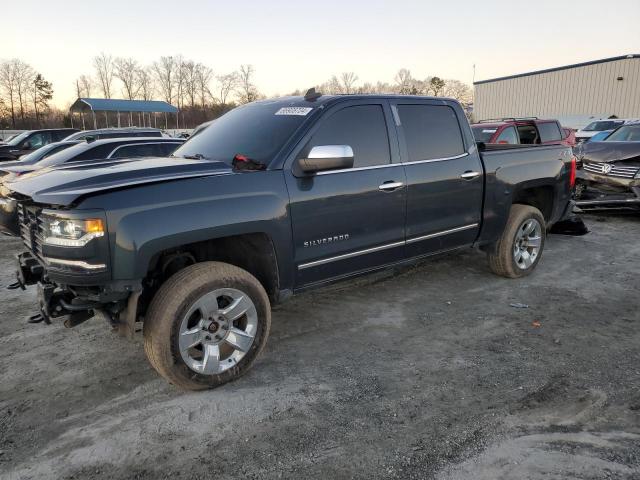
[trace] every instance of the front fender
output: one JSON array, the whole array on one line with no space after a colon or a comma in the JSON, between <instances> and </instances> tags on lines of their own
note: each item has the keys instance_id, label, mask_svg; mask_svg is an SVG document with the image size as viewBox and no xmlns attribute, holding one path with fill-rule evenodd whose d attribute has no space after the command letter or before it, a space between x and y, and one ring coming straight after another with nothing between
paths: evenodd
<instances>
[{"instance_id":1,"label":"front fender","mask_svg":"<svg viewBox=\"0 0 640 480\"><path fill-rule=\"evenodd\" d=\"M134 188L94 198L91 202L107 206L107 219L111 249L113 280L125 280L140 279L146 276L151 259L159 252L189 244L225 237L250 233L265 233L271 238L278 258L279 273L282 285L290 285L292 269L286 263L291 257L291 229L288 208L288 196L281 171L265 171L259 172L183 180Z\"/></svg>"}]
</instances>

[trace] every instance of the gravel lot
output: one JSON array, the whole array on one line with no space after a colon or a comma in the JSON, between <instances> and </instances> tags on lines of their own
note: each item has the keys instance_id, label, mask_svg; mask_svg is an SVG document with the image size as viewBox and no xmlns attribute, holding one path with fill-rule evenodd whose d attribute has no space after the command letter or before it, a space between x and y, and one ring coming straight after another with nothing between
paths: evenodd
<instances>
[{"instance_id":1,"label":"gravel lot","mask_svg":"<svg viewBox=\"0 0 640 480\"><path fill-rule=\"evenodd\" d=\"M147 364L140 339L134 342L120 339L94 320L67 331L61 324L28 326L23 319L34 311L35 292L0 291L0 479L308 478L533 479L640 479L640 216L585 216L592 233L582 237L550 236L538 271L522 281L493 277L479 251L445 256L392 274L382 274L297 297L275 309L271 337L265 352L250 373L235 383L204 393L181 393L160 379ZM12 257L20 248L20 241L0 237L0 286L12 282ZM515 303L527 304L528 309L509 306Z\"/></svg>"}]
</instances>

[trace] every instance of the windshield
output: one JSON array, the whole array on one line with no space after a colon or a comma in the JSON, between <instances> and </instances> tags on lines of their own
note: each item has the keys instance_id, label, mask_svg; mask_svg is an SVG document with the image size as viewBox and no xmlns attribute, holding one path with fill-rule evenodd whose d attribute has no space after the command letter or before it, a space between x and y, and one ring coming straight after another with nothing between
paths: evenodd
<instances>
[{"instance_id":1,"label":"windshield","mask_svg":"<svg viewBox=\"0 0 640 480\"><path fill-rule=\"evenodd\" d=\"M586 126L583 130L586 131L598 131L611 130L616 128L624 122L621 121L595 121Z\"/></svg>"},{"instance_id":2,"label":"windshield","mask_svg":"<svg viewBox=\"0 0 640 480\"><path fill-rule=\"evenodd\" d=\"M488 143L491 138L495 133L498 129L495 127L472 126L472 129L476 142L483 142Z\"/></svg>"},{"instance_id":3,"label":"windshield","mask_svg":"<svg viewBox=\"0 0 640 480\"><path fill-rule=\"evenodd\" d=\"M29 131L25 131L9 140L7 144L11 146L16 146L20 144L31 132Z\"/></svg>"},{"instance_id":4,"label":"windshield","mask_svg":"<svg viewBox=\"0 0 640 480\"><path fill-rule=\"evenodd\" d=\"M191 157L222 161L231 164L236 155L242 155L252 160L268 165L275 155L303 122L312 109L308 108L283 108L282 102L275 103L256 103L237 108L222 116L205 129L193 136L174 152L173 157Z\"/></svg>"},{"instance_id":5,"label":"windshield","mask_svg":"<svg viewBox=\"0 0 640 480\"><path fill-rule=\"evenodd\" d=\"M605 141L608 142L616 141L621 142L636 142L640 141L640 125L627 125L619 128L608 136Z\"/></svg>"}]
</instances>

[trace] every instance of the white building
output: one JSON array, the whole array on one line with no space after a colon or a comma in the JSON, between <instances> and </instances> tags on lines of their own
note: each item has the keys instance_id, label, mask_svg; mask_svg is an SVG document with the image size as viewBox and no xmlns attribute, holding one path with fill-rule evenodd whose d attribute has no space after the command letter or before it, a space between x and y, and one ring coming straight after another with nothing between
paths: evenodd
<instances>
[{"instance_id":1,"label":"white building","mask_svg":"<svg viewBox=\"0 0 640 480\"><path fill-rule=\"evenodd\" d=\"M640 118L640 54L631 54L622 56L480 81L474 83L475 93L473 117L475 121L493 118L512 117L526 117L553 118L560 119L566 127L579 127L585 125L591 119L605 118L614 115L619 118Z\"/></svg>"}]
</instances>

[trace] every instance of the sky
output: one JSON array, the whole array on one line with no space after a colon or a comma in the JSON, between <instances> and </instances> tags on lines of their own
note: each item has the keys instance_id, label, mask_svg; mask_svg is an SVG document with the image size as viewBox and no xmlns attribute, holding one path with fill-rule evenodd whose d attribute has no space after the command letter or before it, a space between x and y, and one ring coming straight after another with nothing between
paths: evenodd
<instances>
[{"instance_id":1,"label":"sky","mask_svg":"<svg viewBox=\"0 0 640 480\"><path fill-rule=\"evenodd\" d=\"M304 2L289 0L243 1L87 0L9 0L9 7L2 8L5 19L0 59L19 58L30 64L54 85L56 106L65 107L75 99L74 81L80 74L93 74L92 58L103 51L114 56L135 57L141 64L149 64L162 55L181 55L208 65L218 74L231 72L243 64L252 64L256 70L255 80L259 90L270 97L325 82L331 75L347 71L355 71L361 82L392 81L399 68L409 68L416 79L434 75L472 83L474 76L478 80L608 57L640 52L640 0L518 1L443 0L438 2L408 0L382 1L377 0Z\"/></svg>"}]
</instances>

